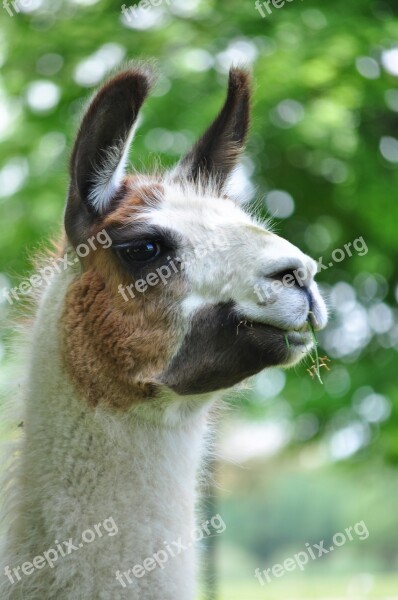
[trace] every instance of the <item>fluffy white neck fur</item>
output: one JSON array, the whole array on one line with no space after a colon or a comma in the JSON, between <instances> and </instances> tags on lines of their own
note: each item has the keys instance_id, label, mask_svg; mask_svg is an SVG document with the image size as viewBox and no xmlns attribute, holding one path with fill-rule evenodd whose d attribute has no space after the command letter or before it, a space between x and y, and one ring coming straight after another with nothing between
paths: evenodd
<instances>
[{"instance_id":1,"label":"fluffy white neck fur","mask_svg":"<svg viewBox=\"0 0 398 600\"><path fill-rule=\"evenodd\" d=\"M15 504L12 508L13 536L8 540L4 562L9 566L15 583L11 584L2 567L1 576L5 584L1 594L2 600L48 598L60 600L114 600L123 599L156 600L190 600L194 599L195 559L193 545L168 559L163 569L159 565L139 577L129 574L131 582L123 575L124 586L116 577L116 571L124 573L166 547L166 543L177 552L176 541L189 542L195 523L196 486L207 422L207 404L194 408L192 402L184 403L191 411L182 418L182 408L175 404L166 409L162 406L135 410L128 414L115 415L102 409L93 410L77 399L62 367L58 334L58 323L69 275L64 274L53 281L42 300L34 332L23 441L17 468L19 472L14 493ZM13 569L51 549L57 549L57 542L67 552L64 542L71 538L77 547L84 531L106 521L114 523L111 535L102 528L102 536L96 535L93 541L57 560L53 569L47 565L26 576L20 571L20 582Z\"/></svg>"}]
</instances>

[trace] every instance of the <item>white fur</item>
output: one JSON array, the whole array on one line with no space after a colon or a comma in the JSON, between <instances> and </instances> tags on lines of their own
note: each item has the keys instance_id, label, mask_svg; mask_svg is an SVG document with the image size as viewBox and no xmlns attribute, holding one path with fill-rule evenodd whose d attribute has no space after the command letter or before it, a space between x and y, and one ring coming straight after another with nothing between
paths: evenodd
<instances>
[{"instance_id":1,"label":"white fur","mask_svg":"<svg viewBox=\"0 0 398 600\"><path fill-rule=\"evenodd\" d=\"M106 152L104 163L97 170L95 176L95 183L89 195L89 200L92 204L99 214L104 214L109 203L115 196L119 189L125 175L128 159L130 147L132 141L139 123L137 121L132 128L125 143L120 142L120 145L111 148ZM120 150L121 145L123 145L122 153Z\"/></svg>"},{"instance_id":2,"label":"white fur","mask_svg":"<svg viewBox=\"0 0 398 600\"><path fill-rule=\"evenodd\" d=\"M63 273L54 279L42 302L35 328L33 342L35 349L28 382L29 396L26 406L24 438L19 445L24 458L18 466L18 483L13 495L18 504L13 507L12 535L3 554L0 594L1 600L35 600L40 598L63 600L107 600L132 599L193 600L195 596L193 584L196 567L193 547L174 558L170 558L164 570L157 568L124 589L115 577L116 570L126 571L180 537L188 540L195 525L196 483L207 427L206 407L210 399L184 399L183 408L169 396L148 406L140 407L123 416L101 409L94 411L77 400L61 366L57 328L66 288L71 279L70 274ZM64 558L58 560L54 569L46 567L28 576L23 575L20 583L11 585L3 572L7 564L11 569L55 546L55 540L62 542L72 537L79 541L82 532L109 517L113 518L118 528L118 535L102 537ZM68 494L65 489L69 474L75 483Z\"/></svg>"}]
</instances>

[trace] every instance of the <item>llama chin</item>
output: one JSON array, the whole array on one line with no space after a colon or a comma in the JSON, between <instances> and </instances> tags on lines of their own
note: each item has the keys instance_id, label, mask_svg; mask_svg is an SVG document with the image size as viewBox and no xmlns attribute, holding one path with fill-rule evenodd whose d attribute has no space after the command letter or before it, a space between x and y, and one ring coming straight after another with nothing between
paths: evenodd
<instances>
[{"instance_id":1,"label":"llama chin","mask_svg":"<svg viewBox=\"0 0 398 600\"><path fill-rule=\"evenodd\" d=\"M154 80L147 66L133 65L106 82L89 104L76 138L70 165L70 182L65 215L66 238L61 251L73 267L54 275L40 300L33 327L31 356L24 402L24 428L16 461L12 517L6 544L0 597L4 600L52 598L59 600L155 600L193 600L195 596L196 558L194 544L186 542L194 529L198 474L205 454L210 410L227 389L270 366L295 364L312 346L306 328L323 329L327 320L326 309L315 282L316 262L247 213L228 193L228 181L243 151L249 127L250 75L242 69L230 69L227 97L221 111L196 144L172 170L150 174L126 174L126 162L141 107ZM155 560L153 568L141 570L134 567L176 541L186 550L168 556L168 569ZM35 559L54 548L54 540L68 540L75 551L59 556L52 567ZM96 531L112 520L114 532L79 545L83 531ZM105 231L107 241L83 256L79 249Z\"/></svg>"}]
</instances>

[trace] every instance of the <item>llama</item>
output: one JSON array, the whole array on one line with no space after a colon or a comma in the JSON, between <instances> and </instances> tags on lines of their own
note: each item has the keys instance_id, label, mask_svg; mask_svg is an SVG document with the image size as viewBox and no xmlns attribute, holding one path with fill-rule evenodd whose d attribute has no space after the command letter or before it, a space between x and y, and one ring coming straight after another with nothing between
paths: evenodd
<instances>
[{"instance_id":1,"label":"llama","mask_svg":"<svg viewBox=\"0 0 398 600\"><path fill-rule=\"evenodd\" d=\"M24 425L11 472L11 506L2 571L1 600L90 600L194 600L197 556L191 533L195 529L198 478L206 451L211 410L227 389L268 367L296 365L312 346L308 323L318 330L325 326L328 315L314 279L317 263L245 211L228 190L229 180L243 150L249 126L250 76L244 69L231 68L226 100L218 116L191 150L170 170L149 175L125 174L128 153L139 111L152 85L152 74L146 66L133 64L109 80L93 98L83 118L71 156L69 189L65 214L65 240L61 246L73 265L55 275L40 297L31 336L30 365L24 401ZM110 247L101 246L77 260L79 246L104 231L111 241ZM277 284L274 294L266 293L270 284Z\"/></svg>"}]
</instances>

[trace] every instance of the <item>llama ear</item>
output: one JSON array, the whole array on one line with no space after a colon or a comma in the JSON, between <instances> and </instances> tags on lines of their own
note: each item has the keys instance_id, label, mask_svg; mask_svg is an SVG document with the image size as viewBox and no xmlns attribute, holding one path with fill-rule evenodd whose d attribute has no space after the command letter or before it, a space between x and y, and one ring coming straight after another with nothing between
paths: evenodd
<instances>
[{"instance_id":1,"label":"llama ear","mask_svg":"<svg viewBox=\"0 0 398 600\"><path fill-rule=\"evenodd\" d=\"M228 91L225 103L219 114L203 135L177 166L174 174L179 178L185 178L197 182L210 179L220 192L237 162L244 147L249 126L250 108L250 76L248 72L237 68L231 68L229 75Z\"/></svg>"},{"instance_id":2,"label":"llama ear","mask_svg":"<svg viewBox=\"0 0 398 600\"><path fill-rule=\"evenodd\" d=\"M67 214L76 213L79 207L93 216L105 213L120 187L124 174L130 145L139 110L149 91L152 81L152 73L144 67L132 67L117 75L104 85L94 97L86 112L79 130L72 154L70 170L71 178L71 187Z\"/></svg>"}]
</instances>

